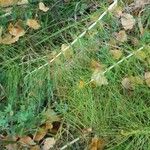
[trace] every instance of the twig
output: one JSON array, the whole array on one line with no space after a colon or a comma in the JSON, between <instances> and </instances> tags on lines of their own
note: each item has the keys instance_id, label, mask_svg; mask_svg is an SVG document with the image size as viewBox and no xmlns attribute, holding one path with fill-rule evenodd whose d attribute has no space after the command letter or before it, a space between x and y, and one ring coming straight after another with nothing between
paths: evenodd
<instances>
[{"instance_id":1,"label":"twig","mask_svg":"<svg viewBox=\"0 0 150 150\"><path fill-rule=\"evenodd\" d=\"M25 76L25 78L43 68L47 66L54 61L61 55L66 51L72 46L76 43L77 43L77 41L83 37L87 32L97 25L97 24L106 14L117 6L117 4L118 0L114 0L114 2L110 5L106 11L102 13L98 19L91 25L86 29L88 30L86 30L82 33L68 46L59 53L52 59L48 62L34 70Z\"/></svg>"},{"instance_id":2,"label":"twig","mask_svg":"<svg viewBox=\"0 0 150 150\"><path fill-rule=\"evenodd\" d=\"M80 140L80 137L77 138L63 146L64 147L60 148L60 150L64 150L65 149L69 146L75 143Z\"/></svg>"}]
</instances>

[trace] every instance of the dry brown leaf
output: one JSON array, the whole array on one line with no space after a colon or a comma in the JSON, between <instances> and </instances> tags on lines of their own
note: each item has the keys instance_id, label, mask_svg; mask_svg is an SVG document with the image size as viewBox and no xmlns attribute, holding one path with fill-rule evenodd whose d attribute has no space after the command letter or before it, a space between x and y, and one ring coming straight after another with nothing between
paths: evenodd
<instances>
[{"instance_id":1,"label":"dry brown leaf","mask_svg":"<svg viewBox=\"0 0 150 150\"><path fill-rule=\"evenodd\" d=\"M27 136L23 136L25 137L21 137L19 140L19 142L25 145L27 145L31 146L36 145L36 144L31 137Z\"/></svg>"},{"instance_id":2,"label":"dry brown leaf","mask_svg":"<svg viewBox=\"0 0 150 150\"><path fill-rule=\"evenodd\" d=\"M5 7L15 4L18 0L0 0L0 7Z\"/></svg>"},{"instance_id":3,"label":"dry brown leaf","mask_svg":"<svg viewBox=\"0 0 150 150\"><path fill-rule=\"evenodd\" d=\"M105 141L102 139L95 137L93 138L92 139L92 140L89 146L89 150L103 150L105 145Z\"/></svg>"},{"instance_id":4,"label":"dry brown leaf","mask_svg":"<svg viewBox=\"0 0 150 150\"><path fill-rule=\"evenodd\" d=\"M41 27L37 20L33 19L28 19L26 24L31 28L35 30L37 30Z\"/></svg>"},{"instance_id":5,"label":"dry brown leaf","mask_svg":"<svg viewBox=\"0 0 150 150\"><path fill-rule=\"evenodd\" d=\"M49 8L48 6L47 8L43 2L40 2L39 5L39 9L45 12L46 12L50 9Z\"/></svg>"},{"instance_id":6,"label":"dry brown leaf","mask_svg":"<svg viewBox=\"0 0 150 150\"><path fill-rule=\"evenodd\" d=\"M6 35L5 36L5 37L0 39L0 44L4 44L9 45L14 43L18 41L19 39L19 37L13 37L12 35L8 34Z\"/></svg>"},{"instance_id":7,"label":"dry brown leaf","mask_svg":"<svg viewBox=\"0 0 150 150\"><path fill-rule=\"evenodd\" d=\"M126 42L127 40L127 35L125 31L126 30L122 30L117 33L115 33L116 39L117 40L120 42Z\"/></svg>"},{"instance_id":8,"label":"dry brown leaf","mask_svg":"<svg viewBox=\"0 0 150 150\"><path fill-rule=\"evenodd\" d=\"M7 150L17 150L18 148L17 144L16 143L14 144L9 144L5 146Z\"/></svg>"},{"instance_id":9,"label":"dry brown leaf","mask_svg":"<svg viewBox=\"0 0 150 150\"><path fill-rule=\"evenodd\" d=\"M150 2L150 0L135 0L135 7L140 8L144 6L145 4L149 4Z\"/></svg>"},{"instance_id":10,"label":"dry brown leaf","mask_svg":"<svg viewBox=\"0 0 150 150\"><path fill-rule=\"evenodd\" d=\"M44 144L42 148L44 150L48 150L54 146L56 142L54 138L46 138L44 142Z\"/></svg>"},{"instance_id":11,"label":"dry brown leaf","mask_svg":"<svg viewBox=\"0 0 150 150\"><path fill-rule=\"evenodd\" d=\"M97 61L93 60L92 59L90 66L93 71L96 70L103 70L104 66L104 65Z\"/></svg>"},{"instance_id":12,"label":"dry brown leaf","mask_svg":"<svg viewBox=\"0 0 150 150\"><path fill-rule=\"evenodd\" d=\"M71 47L66 44L62 44L61 47L61 51L62 51L65 58L68 59L72 58L73 54L73 52L72 48L69 48Z\"/></svg>"},{"instance_id":13,"label":"dry brown leaf","mask_svg":"<svg viewBox=\"0 0 150 150\"><path fill-rule=\"evenodd\" d=\"M106 78L101 70L95 70L93 74L92 73L91 81L95 84L99 86L106 85L108 85L108 81L107 78Z\"/></svg>"},{"instance_id":14,"label":"dry brown leaf","mask_svg":"<svg viewBox=\"0 0 150 150\"><path fill-rule=\"evenodd\" d=\"M40 128L37 132L35 136L34 137L34 141L38 141L38 142L44 138L44 137L47 133L47 129L43 128Z\"/></svg>"},{"instance_id":15,"label":"dry brown leaf","mask_svg":"<svg viewBox=\"0 0 150 150\"><path fill-rule=\"evenodd\" d=\"M113 57L113 58L117 60L121 58L122 56L123 55L121 50L115 49L114 50L110 50L110 52Z\"/></svg>"},{"instance_id":16,"label":"dry brown leaf","mask_svg":"<svg viewBox=\"0 0 150 150\"><path fill-rule=\"evenodd\" d=\"M15 4L19 5L28 4L28 0L0 0L0 7L6 7L11 6Z\"/></svg>"},{"instance_id":17,"label":"dry brown leaf","mask_svg":"<svg viewBox=\"0 0 150 150\"><path fill-rule=\"evenodd\" d=\"M144 79L145 77L145 81L149 88L150 86L150 72L145 72Z\"/></svg>"},{"instance_id":18,"label":"dry brown leaf","mask_svg":"<svg viewBox=\"0 0 150 150\"><path fill-rule=\"evenodd\" d=\"M133 16L131 14L123 13L121 17L121 21L122 25L125 30L131 30L135 24L135 20Z\"/></svg>"},{"instance_id":19,"label":"dry brown leaf","mask_svg":"<svg viewBox=\"0 0 150 150\"><path fill-rule=\"evenodd\" d=\"M30 146L30 150L41 150L40 146L36 145L31 147Z\"/></svg>"},{"instance_id":20,"label":"dry brown leaf","mask_svg":"<svg viewBox=\"0 0 150 150\"><path fill-rule=\"evenodd\" d=\"M16 23L16 25L13 25L11 22L8 27L8 30L10 34L16 37L20 37L25 35L25 30L20 26L18 26L20 25Z\"/></svg>"}]
</instances>

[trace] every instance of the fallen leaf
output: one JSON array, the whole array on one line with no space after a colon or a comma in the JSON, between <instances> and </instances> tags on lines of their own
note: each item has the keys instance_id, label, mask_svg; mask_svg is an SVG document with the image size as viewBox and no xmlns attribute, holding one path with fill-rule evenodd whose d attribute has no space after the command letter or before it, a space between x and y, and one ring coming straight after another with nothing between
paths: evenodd
<instances>
[{"instance_id":1,"label":"fallen leaf","mask_svg":"<svg viewBox=\"0 0 150 150\"><path fill-rule=\"evenodd\" d=\"M123 54L122 55L122 51L117 49L113 49L115 50L110 50L110 52L113 58L117 60L121 58Z\"/></svg>"},{"instance_id":2,"label":"fallen leaf","mask_svg":"<svg viewBox=\"0 0 150 150\"><path fill-rule=\"evenodd\" d=\"M114 9L113 14L118 18L120 18L122 15L123 14L122 11L123 10L122 7L118 6Z\"/></svg>"},{"instance_id":3,"label":"fallen leaf","mask_svg":"<svg viewBox=\"0 0 150 150\"><path fill-rule=\"evenodd\" d=\"M127 35L125 31L126 30L122 30L117 33L115 33L116 39L117 41L122 42L126 42L127 40Z\"/></svg>"},{"instance_id":4,"label":"fallen leaf","mask_svg":"<svg viewBox=\"0 0 150 150\"><path fill-rule=\"evenodd\" d=\"M11 22L8 27L8 30L10 34L16 37L20 37L25 35L25 30L20 26L16 23L16 25L13 25Z\"/></svg>"},{"instance_id":5,"label":"fallen leaf","mask_svg":"<svg viewBox=\"0 0 150 150\"><path fill-rule=\"evenodd\" d=\"M19 142L25 145L30 145L28 146L36 145L36 144L31 137L27 136L23 136L25 137L21 137L19 140Z\"/></svg>"},{"instance_id":6,"label":"fallen leaf","mask_svg":"<svg viewBox=\"0 0 150 150\"><path fill-rule=\"evenodd\" d=\"M89 146L89 150L103 150L105 145L105 141L104 140L97 137L93 137L95 138L92 138L92 140Z\"/></svg>"},{"instance_id":7,"label":"fallen leaf","mask_svg":"<svg viewBox=\"0 0 150 150\"><path fill-rule=\"evenodd\" d=\"M98 70L95 70L93 74L92 75L91 79L92 83L93 83L99 86L106 85L108 85L108 81L104 75L102 71Z\"/></svg>"},{"instance_id":8,"label":"fallen leaf","mask_svg":"<svg viewBox=\"0 0 150 150\"><path fill-rule=\"evenodd\" d=\"M14 4L18 1L16 0L0 0L0 7L6 7Z\"/></svg>"},{"instance_id":9,"label":"fallen leaf","mask_svg":"<svg viewBox=\"0 0 150 150\"><path fill-rule=\"evenodd\" d=\"M137 76L129 76L131 77L127 77L123 79L121 83L122 83L123 87L128 90L132 90L136 87L134 86L141 85L143 84L143 79L141 77Z\"/></svg>"},{"instance_id":10,"label":"fallen leaf","mask_svg":"<svg viewBox=\"0 0 150 150\"><path fill-rule=\"evenodd\" d=\"M19 5L28 4L28 0L0 0L0 7L6 7L11 6L15 4Z\"/></svg>"},{"instance_id":11,"label":"fallen leaf","mask_svg":"<svg viewBox=\"0 0 150 150\"><path fill-rule=\"evenodd\" d=\"M135 20L133 16L131 14L123 13L121 17L121 21L122 25L125 30L131 30L135 24Z\"/></svg>"},{"instance_id":12,"label":"fallen leaf","mask_svg":"<svg viewBox=\"0 0 150 150\"><path fill-rule=\"evenodd\" d=\"M44 138L47 133L47 129L43 128L39 128L37 132L34 137L34 141L38 141L38 142Z\"/></svg>"},{"instance_id":13,"label":"fallen leaf","mask_svg":"<svg viewBox=\"0 0 150 150\"><path fill-rule=\"evenodd\" d=\"M52 122L48 121L46 122L44 128L45 126L45 129L49 130L53 128Z\"/></svg>"},{"instance_id":14,"label":"fallen leaf","mask_svg":"<svg viewBox=\"0 0 150 150\"><path fill-rule=\"evenodd\" d=\"M143 60L145 60L147 57L146 53L144 51L140 51L135 54L135 55L138 59Z\"/></svg>"},{"instance_id":15,"label":"fallen leaf","mask_svg":"<svg viewBox=\"0 0 150 150\"><path fill-rule=\"evenodd\" d=\"M7 150L17 150L18 148L17 144L16 143L14 144L9 144L5 146Z\"/></svg>"},{"instance_id":16,"label":"fallen leaf","mask_svg":"<svg viewBox=\"0 0 150 150\"><path fill-rule=\"evenodd\" d=\"M11 36L13 35L8 34L6 35L5 36L5 37L0 39L0 44L4 44L9 45L14 43L18 41L19 39L20 38L16 36L16 37Z\"/></svg>"},{"instance_id":17,"label":"fallen leaf","mask_svg":"<svg viewBox=\"0 0 150 150\"><path fill-rule=\"evenodd\" d=\"M48 121L52 123L58 121L60 121L60 117L51 109L47 109L43 114L43 119L44 117L45 121Z\"/></svg>"},{"instance_id":18,"label":"fallen leaf","mask_svg":"<svg viewBox=\"0 0 150 150\"><path fill-rule=\"evenodd\" d=\"M65 58L68 59L72 58L73 54L73 52L72 48L69 48L71 47L66 44L62 44L61 47L61 51L62 51Z\"/></svg>"},{"instance_id":19,"label":"fallen leaf","mask_svg":"<svg viewBox=\"0 0 150 150\"><path fill-rule=\"evenodd\" d=\"M104 66L104 65L97 61L93 60L92 59L90 66L93 71L96 70L103 70Z\"/></svg>"},{"instance_id":20,"label":"fallen leaf","mask_svg":"<svg viewBox=\"0 0 150 150\"><path fill-rule=\"evenodd\" d=\"M31 147L30 146L30 150L41 150L40 147L41 146L36 145Z\"/></svg>"},{"instance_id":21,"label":"fallen leaf","mask_svg":"<svg viewBox=\"0 0 150 150\"><path fill-rule=\"evenodd\" d=\"M132 88L132 84L129 78L124 78L121 83L122 83L123 87L126 89L131 90Z\"/></svg>"},{"instance_id":22,"label":"fallen leaf","mask_svg":"<svg viewBox=\"0 0 150 150\"><path fill-rule=\"evenodd\" d=\"M29 3L29 1L27 0L19 0L17 3L17 5L24 5Z\"/></svg>"},{"instance_id":23,"label":"fallen leaf","mask_svg":"<svg viewBox=\"0 0 150 150\"><path fill-rule=\"evenodd\" d=\"M150 0L135 0L134 4L135 2L135 7L140 8L144 6L145 5L150 3Z\"/></svg>"},{"instance_id":24,"label":"fallen leaf","mask_svg":"<svg viewBox=\"0 0 150 150\"><path fill-rule=\"evenodd\" d=\"M145 81L149 88L150 86L150 72L145 72L144 79L145 77Z\"/></svg>"},{"instance_id":25,"label":"fallen leaf","mask_svg":"<svg viewBox=\"0 0 150 150\"><path fill-rule=\"evenodd\" d=\"M56 142L54 138L46 138L44 142L44 144L42 148L44 150L50 150L48 149L53 148L53 146L54 146Z\"/></svg>"},{"instance_id":26,"label":"fallen leaf","mask_svg":"<svg viewBox=\"0 0 150 150\"><path fill-rule=\"evenodd\" d=\"M48 6L47 8L43 2L40 2L39 5L39 9L45 12L47 12L49 10Z\"/></svg>"},{"instance_id":27,"label":"fallen leaf","mask_svg":"<svg viewBox=\"0 0 150 150\"><path fill-rule=\"evenodd\" d=\"M31 28L35 30L37 30L41 27L37 20L33 19L27 19L27 23L26 24Z\"/></svg>"}]
</instances>

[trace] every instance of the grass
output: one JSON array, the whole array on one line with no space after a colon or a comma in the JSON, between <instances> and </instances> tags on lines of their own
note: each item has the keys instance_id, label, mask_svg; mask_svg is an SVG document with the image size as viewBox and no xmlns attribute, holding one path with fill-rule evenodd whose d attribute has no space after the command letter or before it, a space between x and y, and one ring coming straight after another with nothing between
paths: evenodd
<instances>
[{"instance_id":1,"label":"grass","mask_svg":"<svg viewBox=\"0 0 150 150\"><path fill-rule=\"evenodd\" d=\"M59 142L56 147L59 148L77 137L82 137L80 141L71 146L70 149L82 149L87 148L87 144L83 144L89 137L85 139L82 132L84 128L92 128L92 136L96 135L107 142L105 149L124 150L136 149L137 150L148 150L150 146L150 126L150 113L149 104L150 90L146 83L139 85L135 85L134 90L127 90L123 88L121 83L122 79L128 76L139 76L143 79L145 71L150 71L150 50L149 43L150 39L149 28L149 10L147 6L142 16L142 22L144 23L145 31L141 36L137 24L131 32L128 32L128 42L122 43L118 42L114 44L122 49L123 57L126 57L143 46L146 57L142 58L135 55L124 61L109 71L104 74L108 81L108 85L100 86L94 86L89 83L93 72L91 65L92 60L99 61L104 67L105 70L119 61L113 59L110 50L114 48L112 42L115 38L112 34L121 30L120 21L110 14L104 17L102 21L75 44L72 46L73 56L68 58L62 55L51 64L31 74L31 72L48 62L55 56L55 53L59 53L61 45L65 43L70 43L94 21L96 17L104 11L108 4L104 3L100 8L89 12L88 5L102 2L98 1L89 2L79 1L74 1L63 4L63 2L54 3L54 1L45 1L49 4L53 4L50 9L50 13L42 13L37 10L37 2L18 10L15 6L12 15L4 19L1 19L1 23L5 28L10 21L14 22L19 19L23 20L29 17L35 17L35 13L39 14L39 19L42 23L42 29L36 32L29 30L27 34L19 41L15 44L8 46L4 45L0 45L0 86L1 90L0 109L0 133L6 135L22 135L33 134L40 125L45 122L44 113L47 109L52 109L58 114L62 114L64 127L56 136ZM138 44L133 45L133 37L138 38ZM81 81L85 84L82 88L79 86ZM73 19L77 15L78 20Z\"/></svg>"}]
</instances>

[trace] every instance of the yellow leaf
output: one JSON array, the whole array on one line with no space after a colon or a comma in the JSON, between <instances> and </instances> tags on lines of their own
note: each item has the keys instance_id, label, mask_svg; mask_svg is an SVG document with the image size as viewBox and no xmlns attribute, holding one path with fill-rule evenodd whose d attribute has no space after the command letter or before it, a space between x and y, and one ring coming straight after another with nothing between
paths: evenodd
<instances>
[{"instance_id":1,"label":"yellow leaf","mask_svg":"<svg viewBox=\"0 0 150 150\"><path fill-rule=\"evenodd\" d=\"M85 85L84 81L80 80L79 83L78 87L81 89L85 86Z\"/></svg>"},{"instance_id":2,"label":"yellow leaf","mask_svg":"<svg viewBox=\"0 0 150 150\"><path fill-rule=\"evenodd\" d=\"M29 149L32 150L41 150L39 146L37 145L33 146Z\"/></svg>"},{"instance_id":3,"label":"yellow leaf","mask_svg":"<svg viewBox=\"0 0 150 150\"><path fill-rule=\"evenodd\" d=\"M10 34L16 37L19 37L24 36L25 32L25 30L20 26L19 25L17 22L14 26L11 22L8 27L8 30Z\"/></svg>"},{"instance_id":4,"label":"yellow leaf","mask_svg":"<svg viewBox=\"0 0 150 150\"><path fill-rule=\"evenodd\" d=\"M110 52L113 57L113 58L117 60L121 58L122 56L123 55L121 50L114 49L116 50L110 50Z\"/></svg>"},{"instance_id":5,"label":"yellow leaf","mask_svg":"<svg viewBox=\"0 0 150 150\"><path fill-rule=\"evenodd\" d=\"M143 60L147 58L147 56L145 52L144 51L140 51L135 54L135 55L138 59Z\"/></svg>"},{"instance_id":6,"label":"yellow leaf","mask_svg":"<svg viewBox=\"0 0 150 150\"><path fill-rule=\"evenodd\" d=\"M20 38L16 36L16 37L11 36L13 35L7 34L5 37L0 39L0 44L4 44L9 45L14 43L18 41L19 39Z\"/></svg>"},{"instance_id":7,"label":"yellow leaf","mask_svg":"<svg viewBox=\"0 0 150 150\"><path fill-rule=\"evenodd\" d=\"M44 150L50 150L48 149L53 148L53 146L54 146L56 142L54 138L46 138L44 142L44 144L42 148Z\"/></svg>"},{"instance_id":8,"label":"yellow leaf","mask_svg":"<svg viewBox=\"0 0 150 150\"><path fill-rule=\"evenodd\" d=\"M37 132L35 136L34 137L34 141L38 141L38 142L44 138L44 137L47 133L47 129L41 128L37 131Z\"/></svg>"},{"instance_id":9,"label":"yellow leaf","mask_svg":"<svg viewBox=\"0 0 150 150\"><path fill-rule=\"evenodd\" d=\"M108 81L104 75L102 71L98 70L95 70L93 74L92 73L91 81L97 85L100 86L104 85L108 85Z\"/></svg>"},{"instance_id":10,"label":"yellow leaf","mask_svg":"<svg viewBox=\"0 0 150 150\"><path fill-rule=\"evenodd\" d=\"M147 84L149 88L150 86L150 72L145 72L145 76L144 74L146 84Z\"/></svg>"},{"instance_id":11,"label":"yellow leaf","mask_svg":"<svg viewBox=\"0 0 150 150\"><path fill-rule=\"evenodd\" d=\"M47 12L49 10L48 6L47 8L43 2L40 2L39 5L39 9L45 12Z\"/></svg>"},{"instance_id":12,"label":"yellow leaf","mask_svg":"<svg viewBox=\"0 0 150 150\"><path fill-rule=\"evenodd\" d=\"M95 137L93 138L92 139L92 140L89 146L89 150L103 150L105 145L105 141L102 139Z\"/></svg>"},{"instance_id":13,"label":"yellow leaf","mask_svg":"<svg viewBox=\"0 0 150 150\"><path fill-rule=\"evenodd\" d=\"M29 145L30 146L35 145L37 144L33 141L34 140L30 138L32 137L26 136L22 137L19 139L19 142L25 145Z\"/></svg>"},{"instance_id":14,"label":"yellow leaf","mask_svg":"<svg viewBox=\"0 0 150 150\"><path fill-rule=\"evenodd\" d=\"M125 30L131 30L135 24L135 20L131 14L123 13L121 17L121 21L122 25Z\"/></svg>"},{"instance_id":15,"label":"yellow leaf","mask_svg":"<svg viewBox=\"0 0 150 150\"><path fill-rule=\"evenodd\" d=\"M116 37L116 41L117 40L120 42L126 42L127 40L127 36L125 31L123 30L122 30L117 33L115 33Z\"/></svg>"},{"instance_id":16,"label":"yellow leaf","mask_svg":"<svg viewBox=\"0 0 150 150\"><path fill-rule=\"evenodd\" d=\"M26 24L31 28L35 30L37 30L41 27L37 20L33 19L28 19Z\"/></svg>"}]
</instances>

